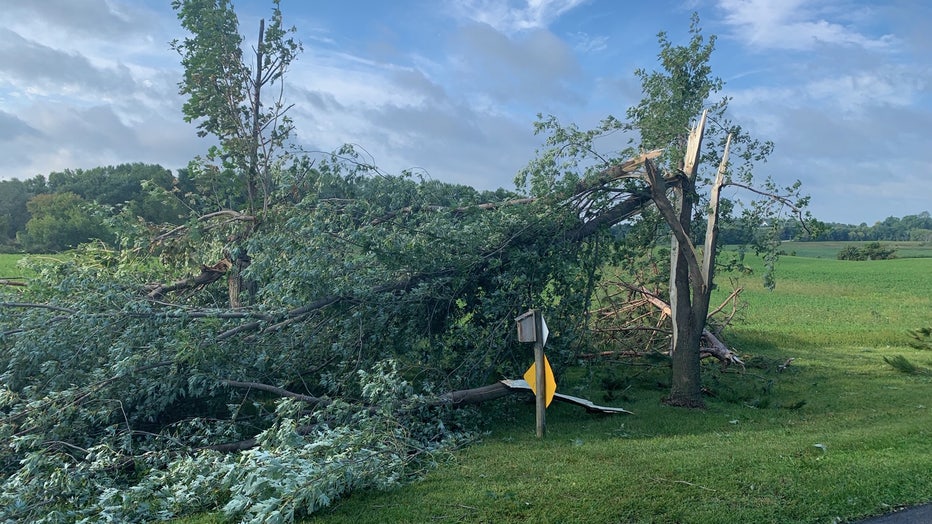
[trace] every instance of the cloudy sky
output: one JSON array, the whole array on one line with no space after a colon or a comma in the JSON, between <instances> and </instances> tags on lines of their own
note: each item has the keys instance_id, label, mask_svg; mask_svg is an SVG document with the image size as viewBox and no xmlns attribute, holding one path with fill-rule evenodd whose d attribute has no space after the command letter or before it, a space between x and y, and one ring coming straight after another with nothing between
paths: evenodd
<instances>
[{"instance_id":1,"label":"cloudy sky","mask_svg":"<svg viewBox=\"0 0 932 524\"><path fill-rule=\"evenodd\" d=\"M293 102L298 144L309 151L330 151L345 143L357 144L385 172L413 169L431 178L487 189L513 188L513 174L530 160L542 139L532 133L536 115L543 112L588 128L610 113L619 117L641 98L635 68L657 68L657 32L666 30L674 44L686 43L690 14L698 11L705 35L719 35L712 70L725 81L734 118L759 138L774 140L777 150L757 173L788 184L799 178L812 198L811 211L823 221L860 224L932 210L932 2L921 0L479 0L281 0L286 25L294 25L305 50L288 75L286 97ZM169 0L0 0L0 178L26 178L55 171L131 162L157 163L176 170L209 146L181 116L182 99L176 92L182 69L168 42L184 36ZM247 42L254 40L259 18L269 16L271 0L234 1Z\"/></svg>"}]
</instances>

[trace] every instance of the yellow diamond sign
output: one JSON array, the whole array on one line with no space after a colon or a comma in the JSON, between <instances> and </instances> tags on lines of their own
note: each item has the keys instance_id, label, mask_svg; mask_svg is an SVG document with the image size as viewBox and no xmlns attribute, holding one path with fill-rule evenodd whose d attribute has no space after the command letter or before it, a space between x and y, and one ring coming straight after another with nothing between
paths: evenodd
<instances>
[{"instance_id":1,"label":"yellow diamond sign","mask_svg":"<svg viewBox=\"0 0 932 524\"><path fill-rule=\"evenodd\" d=\"M556 388L555 378L552 369L546 356L544 356L545 392L545 404L548 408L554 396ZM533 363L524 375L524 379L529 385L531 389L536 395L537 391L536 386L536 364Z\"/></svg>"}]
</instances>

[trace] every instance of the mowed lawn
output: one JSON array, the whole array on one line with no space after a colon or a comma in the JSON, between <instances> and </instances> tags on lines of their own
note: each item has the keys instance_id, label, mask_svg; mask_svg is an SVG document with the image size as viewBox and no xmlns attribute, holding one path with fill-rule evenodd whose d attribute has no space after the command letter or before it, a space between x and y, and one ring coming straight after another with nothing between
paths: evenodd
<instances>
[{"instance_id":1,"label":"mowed lawn","mask_svg":"<svg viewBox=\"0 0 932 524\"><path fill-rule=\"evenodd\" d=\"M702 412L670 408L661 403L669 378L666 366L645 367L642 362L606 361L564 372L558 390L631 409L633 416L597 416L556 402L548 411L547 434L541 441L534 436L533 405L522 399L504 400L483 408L487 432L476 443L458 452L420 481L388 492L355 493L307 522L337 523L378 522L574 522L738 523L845 522L932 500L932 367L932 352L910 348L907 330L932 324L932 258L855 262L787 256L777 263L777 288L770 292L761 286L759 276L739 277L745 306L726 338L748 362L747 370L721 370L711 361L704 366L708 408ZM902 355L928 371L909 376L894 370L884 359ZM718 296L727 296L730 275L722 274ZM777 369L790 358L794 359L782 373Z\"/></svg>"}]
</instances>

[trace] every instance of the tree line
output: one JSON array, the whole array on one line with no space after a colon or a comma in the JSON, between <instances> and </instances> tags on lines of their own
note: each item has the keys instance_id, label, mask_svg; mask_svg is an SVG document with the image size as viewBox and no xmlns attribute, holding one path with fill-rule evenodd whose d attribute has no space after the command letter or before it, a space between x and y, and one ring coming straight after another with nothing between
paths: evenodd
<instances>
[{"instance_id":1,"label":"tree line","mask_svg":"<svg viewBox=\"0 0 932 524\"><path fill-rule=\"evenodd\" d=\"M80 244L97 239L111 244L116 238L112 220L121 216L151 224L181 224L192 211L184 196L195 192L195 186L183 168L177 175L157 164L127 163L114 166L103 166L90 169L72 169L36 176L25 180L13 179L0 181L0 249L5 251L56 252L76 247Z\"/></svg>"},{"instance_id":2,"label":"tree line","mask_svg":"<svg viewBox=\"0 0 932 524\"><path fill-rule=\"evenodd\" d=\"M114 223L114 217L140 221L151 226L181 225L191 217L200 215L214 203L199 201L195 196L205 194L185 167L175 173L157 164L125 163L114 166L102 166L89 169L68 169L26 179L0 180L0 252L52 253L74 248L82 243L98 240L111 244L117 239ZM927 211L919 214L887 218L872 225L861 224L825 223L809 231L802 230L796 220L781 222L777 226L779 240L824 241L932 241L932 215ZM720 242L728 245L753 244L762 227L724 213L721 221ZM625 234L631 227L622 224L616 228L619 235Z\"/></svg>"},{"instance_id":3,"label":"tree line","mask_svg":"<svg viewBox=\"0 0 932 524\"><path fill-rule=\"evenodd\" d=\"M872 225L865 224L819 223L807 230L800 227L800 223L794 220L782 221L770 224L754 224L732 217L724 218L720 238L724 244L732 245L753 244L762 229L771 229L776 231L776 236L781 240L812 241L887 241L892 242L905 241L932 242L932 216L927 210L916 215L907 215L901 218L891 216Z\"/></svg>"}]
</instances>

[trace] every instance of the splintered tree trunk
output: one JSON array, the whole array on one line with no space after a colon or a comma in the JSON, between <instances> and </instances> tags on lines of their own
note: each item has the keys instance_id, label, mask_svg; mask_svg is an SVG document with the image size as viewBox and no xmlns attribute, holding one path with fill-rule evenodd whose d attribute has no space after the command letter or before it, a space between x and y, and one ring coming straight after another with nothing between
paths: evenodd
<instances>
[{"instance_id":1,"label":"splintered tree trunk","mask_svg":"<svg viewBox=\"0 0 932 524\"><path fill-rule=\"evenodd\" d=\"M689 266L684 251L690 247L682 245L674 235L671 247L671 273L670 284L671 320L673 327L673 334L671 350L671 360L672 366L670 395L665 402L670 405L693 408L704 407L701 391L700 362L700 340L705 325L704 316L700 322L696 320L696 310L691 291ZM680 223L688 231L692 210L692 183L685 182L676 190L675 202Z\"/></svg>"},{"instance_id":2,"label":"splintered tree trunk","mask_svg":"<svg viewBox=\"0 0 932 524\"><path fill-rule=\"evenodd\" d=\"M708 298L704 293L706 287L699 274L701 269L697 267L690 268L690 264L697 265L697 256L687 237L691 224L695 193L696 175L707 114L704 110L699 122L689 133L683 164L684 181L674 190L676 216L668 216L669 225L680 231L680 239L675 233L672 237L670 290L671 320L673 325L671 391L666 401L669 405L697 408L704 407L701 391L700 362L700 345L708 307Z\"/></svg>"}]
</instances>

